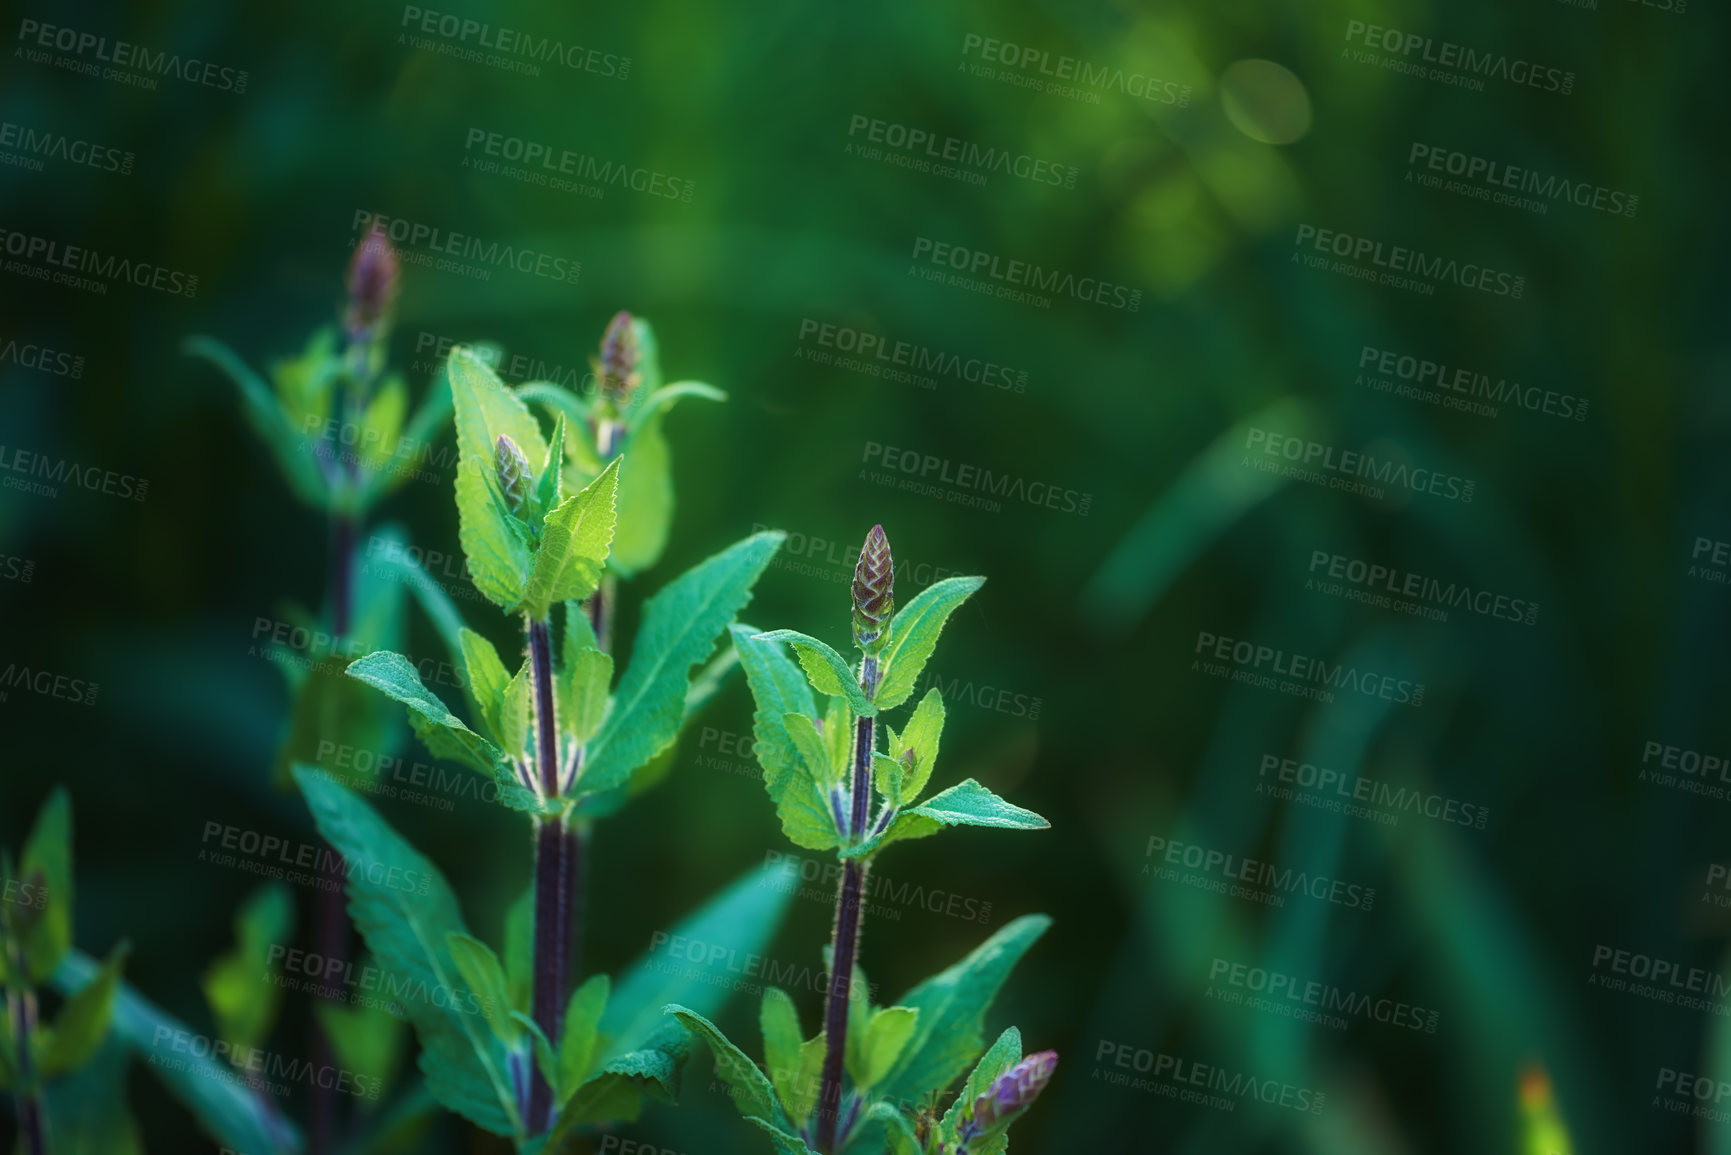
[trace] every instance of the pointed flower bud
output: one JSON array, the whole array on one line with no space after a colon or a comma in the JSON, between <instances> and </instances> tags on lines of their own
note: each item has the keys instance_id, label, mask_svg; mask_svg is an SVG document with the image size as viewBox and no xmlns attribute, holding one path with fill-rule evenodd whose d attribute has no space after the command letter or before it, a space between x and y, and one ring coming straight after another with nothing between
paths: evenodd
<instances>
[{"instance_id":1,"label":"pointed flower bud","mask_svg":"<svg viewBox=\"0 0 1731 1155\"><path fill-rule=\"evenodd\" d=\"M501 491L510 510L514 515L521 512L527 500L531 483L530 466L522 450L510 436L501 434L496 441L496 472Z\"/></svg>"},{"instance_id":2,"label":"pointed flower bud","mask_svg":"<svg viewBox=\"0 0 1731 1155\"><path fill-rule=\"evenodd\" d=\"M623 403L642 380L638 367L641 355L631 314L621 310L611 319L602 339L599 356L590 360L602 393L617 403Z\"/></svg>"},{"instance_id":3,"label":"pointed flower bud","mask_svg":"<svg viewBox=\"0 0 1731 1155\"><path fill-rule=\"evenodd\" d=\"M386 231L376 224L357 246L350 263L346 280L349 296L345 325L351 335L358 339L368 334L388 319L398 294L400 265L398 257Z\"/></svg>"},{"instance_id":4,"label":"pointed flower bud","mask_svg":"<svg viewBox=\"0 0 1731 1155\"><path fill-rule=\"evenodd\" d=\"M972 1109L972 1118L963 1123L963 1139L974 1138L1009 1120L1029 1107L1051 1079L1058 1061L1057 1052L1049 1050L1031 1055L1017 1063L995 1080L987 1091L975 1098Z\"/></svg>"},{"instance_id":5,"label":"pointed flower bud","mask_svg":"<svg viewBox=\"0 0 1731 1155\"><path fill-rule=\"evenodd\" d=\"M864 542L852 584L853 612L853 631L855 644L869 657L875 657L883 647L888 624L894 612L893 586L894 572L890 547L881 524L872 528Z\"/></svg>"}]
</instances>

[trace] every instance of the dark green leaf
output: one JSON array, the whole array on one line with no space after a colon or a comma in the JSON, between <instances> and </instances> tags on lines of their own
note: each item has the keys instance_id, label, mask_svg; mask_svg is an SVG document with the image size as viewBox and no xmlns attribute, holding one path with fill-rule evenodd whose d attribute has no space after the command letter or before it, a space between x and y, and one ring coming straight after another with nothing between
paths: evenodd
<instances>
[{"instance_id":1,"label":"dark green leaf","mask_svg":"<svg viewBox=\"0 0 1731 1155\"><path fill-rule=\"evenodd\" d=\"M883 710L895 709L910 697L949 617L957 607L984 584L984 577L951 577L930 585L899 611L891 621L881 661L883 673L875 698L877 708Z\"/></svg>"}]
</instances>

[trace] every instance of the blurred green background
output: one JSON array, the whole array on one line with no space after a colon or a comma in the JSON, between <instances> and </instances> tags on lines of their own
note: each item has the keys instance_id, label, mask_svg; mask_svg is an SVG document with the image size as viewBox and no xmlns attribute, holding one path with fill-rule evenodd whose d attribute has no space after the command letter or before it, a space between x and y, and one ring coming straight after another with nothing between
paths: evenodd
<instances>
[{"instance_id":1,"label":"blurred green background","mask_svg":"<svg viewBox=\"0 0 1731 1155\"><path fill-rule=\"evenodd\" d=\"M440 8L630 59L625 78L544 63L533 77L415 47L415 17L392 5L186 3L12 8L3 119L133 153L130 174L68 163L1 167L5 228L197 274L192 300L121 284L97 295L4 273L3 337L84 357L78 378L0 362L0 444L149 479L143 503L67 487L56 498L0 489L0 552L33 568L0 584L0 660L101 683L92 707L12 691L1 704L0 842L16 847L52 782L70 786L77 811L78 941L92 952L131 936L130 980L184 1019L207 1022L196 983L256 880L197 861L205 822L309 836L305 807L267 781L287 702L280 673L253 651L255 625L322 596L325 528L287 495L220 375L177 351L187 334L215 334L262 368L335 316L363 210L581 260L575 286L499 268L484 280L406 263L393 358L420 394L437 340L491 340L529 361L580 373L610 313L628 307L656 323L666 372L728 389L726 406L685 405L672 420L679 502L672 549L634 598L760 524L794 535L748 613L758 625L839 625L852 553L874 521L890 532L905 594L946 571L989 575L933 664L952 697L948 766L1050 817L1044 835L957 834L908 847L884 868L889 877L991 906L974 922L909 903L867 922L862 958L875 984L896 993L1026 911L1057 916L988 1021L1063 1054L1057 1079L1017 1134L1017 1149L1056 1152L1533 1152L1551 1150L1518 1088L1545 1071L1575 1152L1731 1151L1731 1125L1675 1114L1654 1082L1663 1068L1731 1077L1724 1017L1593 986L1601 944L1724 974L1727 915L1703 895L1709 864L1731 857L1727 804L1640 780L1644 744L1731 750L1723 646L1731 591L1689 574L1695 540L1728 540L1724 13L1716 6L1505 4L802 5ZM787 845L729 735L750 731L748 694L733 684L658 789L601 829L595 847L588 963L617 968L721 882ZM460 801L452 813L383 800L383 812L444 868L485 936L528 876L529 847L506 812ZM1242 462L1246 425L1397 455L1477 482L1472 503L1277 485ZM1421 709L1350 696L1322 705L1193 671L1199 630L1423 681ZM1377 392L1355 381L1363 347L1396 350L1589 400L1583 422L1515 409L1482 418ZM1142 875L1153 835L1375 886L1371 912L1297 897L1277 909ZM1319 549L1539 602L1532 627L1463 612L1432 622L1305 589ZM1391 827L1257 794L1257 766L1273 753L1488 807L1484 831L1405 814ZM1424 296L1304 267L1292 240L1303 223L1525 275L1519 301L1446 284ZM244 94L166 77L150 92L25 59L19 22L33 18L247 70ZM1406 181L1415 141L1640 195L1633 219L1557 201L1535 214ZM1572 71L1568 96L1492 79L1480 93L1355 61L1344 33L1355 19ZM1338 1030L1211 999L1214 960L1245 963L1438 1012L1434 1034L1357 1017ZM1136 312L1060 297L1040 309L915 276L918 237L1141 289ZM1086 516L1009 500L996 512L871 483L873 442L1092 495ZM1023 392L941 375L931 388L816 363L804 322L845 326L1025 371ZM477 170L476 133L497 133L690 182L689 202L612 185L598 198ZM1076 168L1073 188L993 173L980 185L860 155L862 117ZM1247 1100L1216 1110L1110 1081L1125 1046L1325 1093L1317 1115ZM1189 86L1183 106L1095 87L1078 99L971 74L987 37ZM694 1075L685 1110L652 1109L627 1137L683 1153L755 1149L723 1099ZM460 558L448 474L386 504L415 547ZM152 1151L212 1149L136 1068L132 1095ZM797 901L772 955L815 964L829 909ZM451 566L439 575L467 616L502 643L507 633ZM305 1046L305 1000L291 998L278 1046ZM451 1123L424 1150L490 1151ZM415 615L410 651L439 654L435 633Z\"/></svg>"}]
</instances>

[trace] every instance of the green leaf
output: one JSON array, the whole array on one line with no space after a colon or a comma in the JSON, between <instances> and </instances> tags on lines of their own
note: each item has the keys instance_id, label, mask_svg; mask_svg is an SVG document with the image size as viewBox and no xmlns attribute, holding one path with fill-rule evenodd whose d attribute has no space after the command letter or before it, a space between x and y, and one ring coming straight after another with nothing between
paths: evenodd
<instances>
[{"instance_id":1,"label":"green leaf","mask_svg":"<svg viewBox=\"0 0 1731 1155\"><path fill-rule=\"evenodd\" d=\"M581 429L587 422L590 414L590 407L585 399L561 385L546 381L524 382L515 388L517 398L526 403L539 403L546 406L556 417L564 417ZM566 444L568 453L572 446L582 442L583 438L573 438Z\"/></svg>"},{"instance_id":2,"label":"green leaf","mask_svg":"<svg viewBox=\"0 0 1731 1155\"><path fill-rule=\"evenodd\" d=\"M219 1144L253 1155L296 1155L302 1148L299 1134L270 1101L234 1080L229 1066L196 1053L189 1043L196 1033L121 982L112 1008L112 1029L196 1119L203 1130ZM54 978L54 986L70 997L99 977L101 966L76 949L67 955ZM184 1049L177 1049L176 1040L188 1041Z\"/></svg>"},{"instance_id":3,"label":"green leaf","mask_svg":"<svg viewBox=\"0 0 1731 1155\"><path fill-rule=\"evenodd\" d=\"M873 1104L866 1115L867 1120L883 1126L886 1135L889 1155L923 1155L923 1148L913 1127L901 1109L893 1103L880 1101Z\"/></svg>"},{"instance_id":4,"label":"green leaf","mask_svg":"<svg viewBox=\"0 0 1731 1155\"><path fill-rule=\"evenodd\" d=\"M982 1050L984 1015L1015 964L1052 922L1044 915L1029 915L1009 923L963 959L909 991L896 1004L920 1011L913 1033L892 1070L878 1086L878 1094L886 1099L915 1101L933 1087L946 1087L960 1075Z\"/></svg>"},{"instance_id":5,"label":"green leaf","mask_svg":"<svg viewBox=\"0 0 1731 1155\"><path fill-rule=\"evenodd\" d=\"M553 509L559 504L561 499L564 450L567 429L565 416L561 413L556 416L554 437L550 441L547 456L535 484L534 495L535 507L544 513Z\"/></svg>"},{"instance_id":6,"label":"green leaf","mask_svg":"<svg viewBox=\"0 0 1731 1155\"><path fill-rule=\"evenodd\" d=\"M312 414L316 422L312 429L300 428L270 386L225 344L207 337L190 337L182 343L182 353L209 361L228 376L240 393L246 418L272 454L294 493L300 500L315 508L326 508L330 499L329 486L313 452L324 411Z\"/></svg>"},{"instance_id":7,"label":"green leaf","mask_svg":"<svg viewBox=\"0 0 1731 1155\"><path fill-rule=\"evenodd\" d=\"M400 439L408 404L407 388L401 377L393 375L378 388L368 402L362 417L358 452L361 471L370 477L389 464Z\"/></svg>"},{"instance_id":8,"label":"green leaf","mask_svg":"<svg viewBox=\"0 0 1731 1155\"><path fill-rule=\"evenodd\" d=\"M567 734L578 743L586 743L596 734L603 722L607 708L614 667L612 657L599 649L592 648L578 651L572 658L566 679L567 693L562 721Z\"/></svg>"},{"instance_id":9,"label":"green leaf","mask_svg":"<svg viewBox=\"0 0 1731 1155\"><path fill-rule=\"evenodd\" d=\"M984 577L951 577L930 585L899 611L891 621L880 661L883 673L875 698L877 709L888 710L897 707L910 697L951 613L984 583Z\"/></svg>"},{"instance_id":10,"label":"green leaf","mask_svg":"<svg viewBox=\"0 0 1731 1155\"><path fill-rule=\"evenodd\" d=\"M717 1075L731 1087L730 1096L741 1115L748 1118L755 1117L783 1126L788 1118L782 1113L772 1082L743 1051L734 1044L707 1018L678 1004L670 1004L664 1009L687 1029L705 1041L714 1056Z\"/></svg>"},{"instance_id":11,"label":"green leaf","mask_svg":"<svg viewBox=\"0 0 1731 1155\"><path fill-rule=\"evenodd\" d=\"M681 398L692 397L718 402L725 402L728 396L726 392L704 382L692 380L683 380L647 392L630 418L635 423L648 423L670 407Z\"/></svg>"},{"instance_id":12,"label":"green leaf","mask_svg":"<svg viewBox=\"0 0 1731 1155\"><path fill-rule=\"evenodd\" d=\"M531 1008L533 969L533 883L530 883L507 910L504 927L504 965L511 1007L527 1013Z\"/></svg>"},{"instance_id":13,"label":"green leaf","mask_svg":"<svg viewBox=\"0 0 1731 1155\"><path fill-rule=\"evenodd\" d=\"M764 1053L767 1073L784 1107L792 1114L791 1104L797 1084L803 1035L799 1023L797 1010L790 996L778 987L766 986L761 1004L759 1019L764 1045Z\"/></svg>"},{"instance_id":14,"label":"green leaf","mask_svg":"<svg viewBox=\"0 0 1731 1155\"><path fill-rule=\"evenodd\" d=\"M591 1073L599 1043L599 1029L610 992L610 981L607 975L599 974L590 977L571 994L566 1011L559 1051L557 1086L561 1088L563 1095L557 1103L560 1107Z\"/></svg>"},{"instance_id":15,"label":"green leaf","mask_svg":"<svg viewBox=\"0 0 1731 1155\"><path fill-rule=\"evenodd\" d=\"M327 778L298 769L295 774L319 830L349 864L348 887L351 917L383 969L408 988L400 1003L416 1029L422 1047L420 1065L431 1091L446 1107L493 1133L523 1135L505 1048L475 1014L466 1013L458 999L435 996L456 991L462 977L447 936L467 934L454 894L438 871L360 799Z\"/></svg>"},{"instance_id":16,"label":"green leaf","mask_svg":"<svg viewBox=\"0 0 1731 1155\"><path fill-rule=\"evenodd\" d=\"M777 805L789 779L798 773L803 763L785 722L789 714L814 715L817 709L807 679L779 643L759 640L759 632L749 625L735 624L729 630L755 702L754 737L756 758L764 770L764 783Z\"/></svg>"},{"instance_id":17,"label":"green leaf","mask_svg":"<svg viewBox=\"0 0 1731 1155\"><path fill-rule=\"evenodd\" d=\"M844 697L831 696L825 716L823 732L825 742L830 754L831 781L845 781L851 771L854 745L857 737L856 718Z\"/></svg>"},{"instance_id":18,"label":"green leaf","mask_svg":"<svg viewBox=\"0 0 1731 1155\"><path fill-rule=\"evenodd\" d=\"M617 530L611 564L622 577L630 577L651 568L661 557L668 541L675 504L670 447L663 430L659 412L642 425L628 432L621 454L622 459Z\"/></svg>"},{"instance_id":19,"label":"green leaf","mask_svg":"<svg viewBox=\"0 0 1731 1155\"><path fill-rule=\"evenodd\" d=\"M940 692L934 687L929 689L922 698L901 734L893 738L894 746L890 753L899 759L908 749L914 752L914 764L903 785L903 796L909 800L917 799L929 781L937 758L946 713Z\"/></svg>"},{"instance_id":20,"label":"green leaf","mask_svg":"<svg viewBox=\"0 0 1731 1155\"><path fill-rule=\"evenodd\" d=\"M674 1001L705 1015L718 1014L730 993L730 987L671 956L673 944L699 942L733 957L747 957L765 952L797 887L797 872L791 863L783 861L748 871L695 912L668 930L615 984L602 1021L605 1059L643 1048L668 1024L661 1008Z\"/></svg>"},{"instance_id":21,"label":"green leaf","mask_svg":"<svg viewBox=\"0 0 1731 1155\"><path fill-rule=\"evenodd\" d=\"M520 602L507 608L512 612L521 611L535 621L545 620L554 602L588 598L598 587L613 536L616 514L614 500L619 475L617 459L582 491L559 504L548 513L530 575Z\"/></svg>"},{"instance_id":22,"label":"green leaf","mask_svg":"<svg viewBox=\"0 0 1731 1155\"><path fill-rule=\"evenodd\" d=\"M782 719L799 755L799 766L770 791L787 837L798 845L812 849L830 849L844 843L829 800L831 787L829 750L810 719L803 714L789 713Z\"/></svg>"},{"instance_id":23,"label":"green leaf","mask_svg":"<svg viewBox=\"0 0 1731 1155\"><path fill-rule=\"evenodd\" d=\"M330 1043L334 1059L339 1067L353 1074L355 1095L364 1110L376 1107L393 1081L407 1047L407 1024L370 1000L357 1000L353 1006L329 1001L317 1003L314 1008L318 1022Z\"/></svg>"},{"instance_id":24,"label":"green leaf","mask_svg":"<svg viewBox=\"0 0 1731 1155\"><path fill-rule=\"evenodd\" d=\"M499 499L495 468L496 438L509 435L530 461L544 461L548 448L533 415L484 362L465 347L453 349L447 364L455 412L459 458L456 493L459 516L459 536L475 586L487 598L505 609L517 605L530 573L529 546L520 526Z\"/></svg>"},{"instance_id":25,"label":"green leaf","mask_svg":"<svg viewBox=\"0 0 1731 1155\"><path fill-rule=\"evenodd\" d=\"M1049 822L1036 813L1009 803L972 779L967 779L897 816L871 848L876 850L895 842L928 836L942 827L960 825L1027 830L1049 828Z\"/></svg>"},{"instance_id":26,"label":"green leaf","mask_svg":"<svg viewBox=\"0 0 1731 1155\"><path fill-rule=\"evenodd\" d=\"M514 1028L527 1037L535 1066L551 1090L555 1104L563 1099L559 1065L550 1040L531 1016L519 1011L511 1010L508 1016Z\"/></svg>"},{"instance_id":27,"label":"green leaf","mask_svg":"<svg viewBox=\"0 0 1731 1155\"><path fill-rule=\"evenodd\" d=\"M777 1086L789 1120L796 1128L804 1126L817 1103L822 1089L822 1070L827 1050L826 1035L821 1031L817 1036L802 1043L798 1051L797 1065L791 1077L785 1080L786 1086Z\"/></svg>"},{"instance_id":28,"label":"green leaf","mask_svg":"<svg viewBox=\"0 0 1731 1155\"><path fill-rule=\"evenodd\" d=\"M77 1069L91 1060L107 1035L126 957L131 945L123 940L112 949L93 980L68 999L50 1028L40 1059L41 1075L51 1077Z\"/></svg>"},{"instance_id":29,"label":"green leaf","mask_svg":"<svg viewBox=\"0 0 1731 1155\"><path fill-rule=\"evenodd\" d=\"M272 1031L284 990L270 979L276 969L271 961L271 947L292 943L295 921L294 903L285 885L271 882L255 891L237 912L234 921L236 948L215 960L202 978L202 987L216 1023L219 1036L239 1050L261 1047Z\"/></svg>"},{"instance_id":30,"label":"green leaf","mask_svg":"<svg viewBox=\"0 0 1731 1155\"><path fill-rule=\"evenodd\" d=\"M871 1017L860 1050L857 1068L850 1071L856 1084L861 1088L874 1086L889 1074L911 1038L916 1027L919 1013L916 1008L893 1006L875 1011Z\"/></svg>"},{"instance_id":31,"label":"green leaf","mask_svg":"<svg viewBox=\"0 0 1731 1155\"><path fill-rule=\"evenodd\" d=\"M358 659L347 666L348 675L376 688L409 708L412 726L419 738L435 756L460 762L495 778L499 778L503 755L499 748L472 731L424 686L414 666L403 655L381 650ZM513 781L507 772L503 780Z\"/></svg>"},{"instance_id":32,"label":"green leaf","mask_svg":"<svg viewBox=\"0 0 1731 1155\"><path fill-rule=\"evenodd\" d=\"M634 771L672 743L681 729L692 667L706 660L714 649L717 638L751 597L753 586L785 536L777 531L756 534L703 561L665 587L646 603L632 654L615 695L613 708L589 747L577 788L582 793L599 793L625 783Z\"/></svg>"},{"instance_id":33,"label":"green leaf","mask_svg":"<svg viewBox=\"0 0 1731 1155\"><path fill-rule=\"evenodd\" d=\"M548 1137L547 1150L557 1150L565 1137L583 1125L636 1120L644 1097L670 1103L676 1100L682 1067L689 1052L690 1034L669 1019L665 1024L648 1046L609 1059L601 1070L575 1089L561 1110Z\"/></svg>"},{"instance_id":34,"label":"green leaf","mask_svg":"<svg viewBox=\"0 0 1731 1155\"><path fill-rule=\"evenodd\" d=\"M56 787L41 807L23 849L19 870L22 879L33 880L37 876L46 896L46 907L29 913L33 916L22 936L27 978L31 985L42 985L52 976L72 947L73 885L72 854L72 812L70 799L64 787Z\"/></svg>"},{"instance_id":35,"label":"green leaf","mask_svg":"<svg viewBox=\"0 0 1731 1155\"><path fill-rule=\"evenodd\" d=\"M941 1126L946 1135L954 1136L964 1120L972 1118L972 1104L978 1096L987 1092L995 1080L1022 1058L1022 1039L1018 1028L1011 1026L1004 1031L976 1064L953 1103L942 1119Z\"/></svg>"},{"instance_id":36,"label":"green leaf","mask_svg":"<svg viewBox=\"0 0 1731 1155\"><path fill-rule=\"evenodd\" d=\"M768 1134L777 1155L816 1155L800 1136L784 1128L757 1117L748 1117L746 1121Z\"/></svg>"},{"instance_id":37,"label":"green leaf","mask_svg":"<svg viewBox=\"0 0 1731 1155\"><path fill-rule=\"evenodd\" d=\"M482 1015L497 1038L507 1048L515 1047L521 1032L511 1017L512 1003L504 969L498 958L485 943L469 934L453 931L446 934L446 943L451 956L468 987L480 1000Z\"/></svg>"},{"instance_id":38,"label":"green leaf","mask_svg":"<svg viewBox=\"0 0 1731 1155\"><path fill-rule=\"evenodd\" d=\"M522 757L528 748L531 720L533 694L532 667L526 656L523 663L507 685L499 709L500 739L504 744L505 753L513 757Z\"/></svg>"},{"instance_id":39,"label":"green leaf","mask_svg":"<svg viewBox=\"0 0 1731 1155\"><path fill-rule=\"evenodd\" d=\"M874 751L872 755L872 770L875 789L891 807L900 806L908 792L905 786L906 767L904 763L883 753Z\"/></svg>"},{"instance_id":40,"label":"green leaf","mask_svg":"<svg viewBox=\"0 0 1731 1155\"><path fill-rule=\"evenodd\" d=\"M843 697L855 713L864 716L874 716L879 708L864 693L851 666L839 653L822 641L794 630L776 630L758 636L759 641L784 642L792 646L812 688L819 694Z\"/></svg>"},{"instance_id":41,"label":"green leaf","mask_svg":"<svg viewBox=\"0 0 1731 1155\"><path fill-rule=\"evenodd\" d=\"M130 1062L125 1042L115 1035L110 1035L89 1062L73 1073L50 1082L45 1089L44 1102L51 1155L145 1155L138 1127L127 1105L127 1078Z\"/></svg>"},{"instance_id":42,"label":"green leaf","mask_svg":"<svg viewBox=\"0 0 1731 1155\"><path fill-rule=\"evenodd\" d=\"M509 746L502 738L501 707L511 678L492 644L481 635L465 627L459 630L460 655L470 693L490 738L494 743Z\"/></svg>"}]
</instances>

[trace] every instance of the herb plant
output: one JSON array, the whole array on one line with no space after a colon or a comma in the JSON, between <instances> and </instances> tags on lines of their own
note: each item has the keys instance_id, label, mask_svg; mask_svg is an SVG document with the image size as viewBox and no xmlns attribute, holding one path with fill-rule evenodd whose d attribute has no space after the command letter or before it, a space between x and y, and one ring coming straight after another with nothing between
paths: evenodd
<instances>
[{"instance_id":1,"label":"herb plant","mask_svg":"<svg viewBox=\"0 0 1731 1155\"><path fill-rule=\"evenodd\" d=\"M404 705L417 736L435 756L463 764L495 782L499 801L529 818L533 864L532 891L507 920L503 957L469 932L438 872L338 781L308 766L295 771L321 832L352 862L377 862L438 881L429 895L411 893L374 881L374 871L351 872L349 889L354 920L383 966L440 984L462 981L491 1007L483 1025L430 1001L404 1007L420 1035L427 1088L443 1105L528 1150L551 1149L580 1126L636 1117L642 1096L672 1099L689 1040L684 1028L657 1013L672 984L642 967L613 990L606 975L593 975L573 991L589 826L664 773L672 745L733 662L731 652L692 678L747 600L783 535L757 533L701 562L646 601L629 661L617 681L612 646L619 580L653 564L665 546L672 508L669 453L661 428L664 411L682 396L720 396L698 382L662 386L653 332L645 322L619 313L603 338L592 389L578 394L544 382L509 389L473 350L458 347L447 363L458 437L457 502L460 538L476 590L521 624L525 648L513 670L479 632L459 629L456 653L472 727L424 687L411 660L391 651L371 653L348 666L348 674ZM753 879L732 888L696 919L707 931L746 945L763 945L786 899ZM542 404L554 417L549 435L527 404Z\"/></svg>"},{"instance_id":2,"label":"herb plant","mask_svg":"<svg viewBox=\"0 0 1731 1155\"><path fill-rule=\"evenodd\" d=\"M873 1007L858 956L866 879L878 854L891 845L961 825L1022 829L1046 828L1046 819L1005 801L971 778L920 801L933 775L946 716L941 695L934 686L922 697L898 734L877 719L907 703L950 615L984 583L980 577L955 577L936 582L895 613L892 552L881 526L874 526L863 545L852 586L852 641L861 656L856 666L818 638L786 629L762 634L744 624L732 627L734 644L756 702L753 731L764 780L787 837L802 848L835 853L841 865L823 1022L816 1036L805 1039L791 998L778 988L765 990L760 1017L766 1067L758 1066L699 1011L674 1004L667 1011L708 1043L740 1113L767 1134L781 1155L892 1150L899 1155L1003 1152L1007 1127L1028 1107L1053 1074L1057 1055L1049 1051L1024 1058L1019 1031L1009 1027L982 1056L984 1013L1012 967L1050 922L1043 915L1017 918L964 959L912 989L895 1006ZM940 1117L920 1109L970 1068L954 1104ZM814 693L829 699L820 718Z\"/></svg>"}]
</instances>

